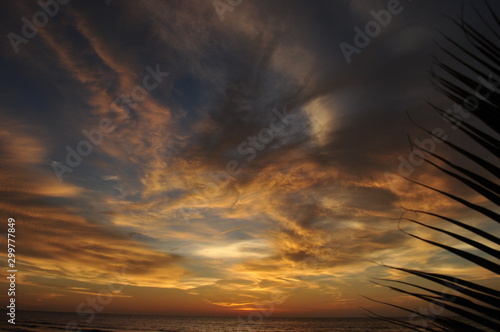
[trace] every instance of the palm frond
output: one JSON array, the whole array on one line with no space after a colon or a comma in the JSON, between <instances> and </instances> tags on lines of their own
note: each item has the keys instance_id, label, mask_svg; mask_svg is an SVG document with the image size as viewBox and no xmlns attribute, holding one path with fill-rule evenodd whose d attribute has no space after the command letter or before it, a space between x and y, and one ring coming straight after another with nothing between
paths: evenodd
<instances>
[{"instance_id":1,"label":"palm frond","mask_svg":"<svg viewBox=\"0 0 500 332\"><path fill-rule=\"evenodd\" d=\"M453 21L461 31L472 47L464 45L443 33L446 44L438 43L438 47L454 64L445 63L437 57L432 57L439 73L434 69L431 74L434 87L451 101L468 109L460 115L430 103L431 109L448 121L455 130L459 130L476 146L482 148L486 153L472 152L451 141L439 137L433 132L418 124L410 117L414 124L432 137L441 140L445 146L480 168L476 172L422 146L411 147L413 152L420 151L423 161L446 176L453 179L489 203L485 206L441 189L407 178L409 182L433 191L450 199L472 211L487 217L491 221L500 222L500 215L496 212L500 204L500 186L498 182L500 169L492 160L498 161L500 154L500 94L497 88L491 89L487 98L475 98L477 103L471 103L469 98L477 95L478 78L500 77L500 18L492 9L491 4L485 0L486 7L491 12L489 21L474 5L473 9L483 26L478 28L462 17ZM443 308L471 322L464 322L437 315L424 315L413 310L392 304L371 299L372 301L400 309L427 320L428 324L424 328L415 323L397 320L381 316L367 310L373 317L416 331L480 331L489 330L500 331L500 291L471 281L452 276L424 271L379 264L387 268L400 271L439 286L444 286L456 292L451 298L434 288L424 286L417 283L390 279L376 279L384 283L372 281L376 284L405 295L410 296ZM416 214L417 218L401 217L399 223L404 220L424 229L445 235L476 250L477 254L435 240L431 240L405 231L398 225L401 231L413 238L443 249L498 275L500 271L500 266L496 260L500 259L500 252L496 246L500 245L500 239L481 228L442 214L415 209L404 209ZM417 219L419 216L429 217L458 227L475 235L476 239ZM491 179L484 174L483 169L496 178ZM487 245L484 241L492 242ZM488 132L481 127L488 128Z\"/></svg>"}]
</instances>

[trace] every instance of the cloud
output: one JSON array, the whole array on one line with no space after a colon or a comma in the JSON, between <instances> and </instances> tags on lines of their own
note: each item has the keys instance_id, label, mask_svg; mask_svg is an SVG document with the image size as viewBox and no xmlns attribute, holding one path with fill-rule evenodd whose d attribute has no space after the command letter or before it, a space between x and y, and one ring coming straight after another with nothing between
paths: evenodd
<instances>
[{"instance_id":1,"label":"cloud","mask_svg":"<svg viewBox=\"0 0 500 332\"><path fill-rule=\"evenodd\" d=\"M437 98L428 83L426 54L432 42L430 30L438 20L432 1L412 4L348 66L337 45L353 39L353 25L363 23L375 5L357 1L304 3L300 2L245 1L221 22L210 2L122 1L107 6L91 3L74 3L65 8L23 51L22 63L2 52L6 62L26 79L6 82L5 105L0 112L2 119L0 173L5 200L0 209L16 218L25 242L20 243L26 285L38 288L36 294L47 301L60 297L54 289L44 290L48 280L57 280L66 293L93 294L89 287L114 279L116 271L126 268L122 278L136 298L141 296L134 287L172 292L184 300L192 294L215 306L243 310L278 293L286 295L289 310L299 312L302 299L314 310L353 307L350 288L369 287L360 281L370 275L388 276L368 260L419 267L436 259L439 252L397 231L401 207L416 207L463 217L474 223L484 222L434 193L396 177L386 178L386 172L397 173L402 157L409 159L408 132L412 138L426 139L407 119L406 109L423 125L445 127L441 120L425 113L424 97ZM59 183L51 166L66 162L66 146L74 147L105 118L111 119L116 129L102 137L102 143ZM470 197L475 197L427 166L417 166L411 178ZM148 69L158 67L169 73L154 90L130 104L123 100L142 84ZM277 116L275 111L289 114L283 130L274 132L266 144L261 141ZM457 272L461 264L443 258L443 271ZM228 166L237 161L240 173L229 176ZM23 15L33 7L16 7L8 10ZM404 222L406 231L418 232L418 227ZM241 153L241 145L253 148L253 153ZM472 268L464 273L480 277ZM262 145L250 145L258 138Z\"/></svg>"}]
</instances>

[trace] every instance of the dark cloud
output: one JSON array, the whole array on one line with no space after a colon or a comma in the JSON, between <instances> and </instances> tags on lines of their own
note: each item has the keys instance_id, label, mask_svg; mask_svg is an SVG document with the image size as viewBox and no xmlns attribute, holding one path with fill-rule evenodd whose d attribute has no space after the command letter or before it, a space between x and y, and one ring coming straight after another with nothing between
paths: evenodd
<instances>
[{"instance_id":1,"label":"dark cloud","mask_svg":"<svg viewBox=\"0 0 500 332\"><path fill-rule=\"evenodd\" d=\"M402 206L420 205L445 212L466 213L433 194L398 179L389 185L384 172L398 173L402 157L409 161L410 138L427 139L411 122L408 115L425 128L442 127L455 142L464 140L428 108L426 98L446 107L451 105L430 85L431 54L443 55L432 40L444 41L434 28L467 42L453 31L453 24L443 19L443 12L456 17L462 14L453 1L401 1L404 9L347 64L339 46L341 42L354 43L355 27L362 27L373 18L369 11L383 9L387 1L244 1L221 20L210 1L114 1L110 3L95 0L61 5L57 14L16 52L5 37L0 52L2 98L0 138L0 192L5 198L0 210L19 220L23 236L21 254L25 256L24 273L36 284L36 275L56 278L63 283L98 283L123 266L128 267L127 283L143 287L176 288L221 306L244 306L270 295L267 288L290 288L299 275L330 274L359 277L369 270L366 261L383 257L404 263L410 261L408 238L398 231L396 221ZM67 162L67 146L76 149L87 131L96 130L103 119L110 118L116 129L102 136L102 141L59 181L52 168ZM4 5L0 27L3 37L10 32L21 33L23 15L29 19L41 8L36 2L16 1ZM413 177L472 198L457 182L446 180L429 166L415 166ZM125 99L141 89L151 67L167 74L155 88L129 103ZM311 280L311 287L338 296L337 286L319 278ZM417 245L412 247L421 261L429 261L435 253ZM282 130L271 129L279 114L289 113ZM319 265L297 271L299 265L311 259ZM239 174L227 175L234 161L238 164ZM468 5L465 13L472 23L477 22ZM484 11L483 3L474 5Z\"/></svg>"}]
</instances>

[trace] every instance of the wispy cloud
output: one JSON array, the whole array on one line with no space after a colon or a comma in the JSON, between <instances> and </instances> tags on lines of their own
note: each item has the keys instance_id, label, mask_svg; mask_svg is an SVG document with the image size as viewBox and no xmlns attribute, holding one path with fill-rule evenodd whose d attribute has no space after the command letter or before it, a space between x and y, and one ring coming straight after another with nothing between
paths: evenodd
<instances>
[{"instance_id":1,"label":"wispy cloud","mask_svg":"<svg viewBox=\"0 0 500 332\"><path fill-rule=\"evenodd\" d=\"M209 2L119 1L105 5L71 2L28 44L18 58L2 49L2 64L14 77L1 79L7 89L2 110L0 175L3 197L0 208L4 214L16 218L23 239L19 239L21 282L30 287L30 294L58 309L57 303L78 303L79 296L95 294L95 287L115 278L116 271L125 269L120 281L130 286L115 306L125 309L128 296L145 303L148 295L161 302L154 289L207 310L246 310L280 292L288 299L282 311L300 312L305 300L316 311L335 309L347 313L358 305L353 289L374 290L364 281L367 275L384 275L370 260L415 267L439 260L442 272L485 278L489 277L405 236L397 230L401 207L417 207L467 218L474 223L484 222L434 194L394 176L389 182L385 172L395 173L409 149L406 133L422 136L411 127L403 110L424 114L424 97L434 97L425 74L433 26L439 22L436 10L425 1L404 12L351 67L347 67L336 42L352 35L352 23L362 19L375 5L357 1L319 2L314 5L298 1L287 2L245 1L221 22ZM112 119L115 130L103 135L102 142L60 183L51 166L66 162L66 146L74 147L87 137L81 131L97 129L101 119ZM155 65L170 75L138 101L125 102ZM459 190L459 185L422 166L411 176L449 191ZM290 114L281 132L266 132L277 113L272 109ZM8 11L22 16L33 10L31 4L9 5ZM420 123L431 124L441 120L423 114ZM238 174L226 177L234 160L238 165ZM11 18L1 28L10 28Z\"/></svg>"}]
</instances>

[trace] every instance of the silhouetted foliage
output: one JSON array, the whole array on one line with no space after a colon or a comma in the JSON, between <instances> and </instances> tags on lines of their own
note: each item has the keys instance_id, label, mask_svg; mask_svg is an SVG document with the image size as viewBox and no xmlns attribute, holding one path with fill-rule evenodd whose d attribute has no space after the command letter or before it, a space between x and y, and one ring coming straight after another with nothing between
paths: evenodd
<instances>
[{"instance_id":1,"label":"silhouetted foliage","mask_svg":"<svg viewBox=\"0 0 500 332\"><path fill-rule=\"evenodd\" d=\"M484 26L479 30L463 19L453 21L463 33L470 45L466 46L443 33L445 44L438 47L452 60L451 66L434 56L434 60L439 73L432 71L432 78L435 88L456 104L464 105L470 115L465 118L458 113L450 112L430 103L431 108L445 118L478 147L483 147L489 156L481 155L449 141L444 141L445 146L477 165L474 172L440 155L421 147L411 147L425 153L424 161L450 177L454 178L489 202L488 207L474 203L469 200L431 186L409 179L413 183L439 193L470 209L496 222L500 222L500 216L492 208L498 207L500 202L500 188L498 184L499 168L490 160L498 160L500 153L499 135L500 123L500 95L498 91L500 72L500 19L493 11L489 3L485 2L489 12L489 20L474 7L474 11ZM420 278L454 290L457 295L450 297L439 291L413 283L387 279L381 279L385 284L375 283L395 291L414 297L441 307L459 316L469 320L471 324L464 321L438 315L429 315L392 304L373 300L405 311L422 319L423 325L380 316L368 310L369 316L388 321L415 331L480 331L489 330L500 331L500 291L452 276L391 266L383 265L388 268L404 272ZM499 238L479 228L466 223L437 213L419 210L406 210L418 216L432 217L461 228L465 231L475 234L479 241L466 236L407 217L401 219L431 230L447 235L474 248L480 255L403 231L407 235L443 249L497 274L500 272L498 261L500 254L499 250L485 243L500 244ZM477 91L479 76L487 82L495 77L495 84L484 89L490 95L482 94L487 98L478 98ZM490 129L488 133L472 123L475 117L475 122ZM431 131L418 126L430 135L435 136ZM493 176L493 180L484 175L489 173Z\"/></svg>"}]
</instances>

